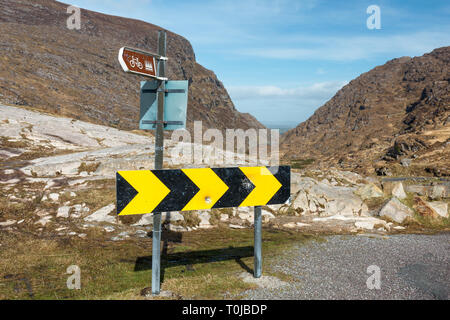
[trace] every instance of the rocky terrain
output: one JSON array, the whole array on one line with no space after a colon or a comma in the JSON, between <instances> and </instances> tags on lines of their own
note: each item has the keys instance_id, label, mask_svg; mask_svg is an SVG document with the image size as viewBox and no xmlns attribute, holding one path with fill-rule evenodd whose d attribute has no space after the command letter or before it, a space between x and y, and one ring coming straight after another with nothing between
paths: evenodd
<instances>
[{"instance_id":1,"label":"rocky terrain","mask_svg":"<svg viewBox=\"0 0 450 320\"><path fill-rule=\"evenodd\" d=\"M53 114L124 129L137 129L139 114L139 82L145 78L124 73L120 67L117 59L118 51L122 46L130 46L156 52L158 31L162 28L145 22L102 14L81 9L81 30L68 30L66 22L70 15L66 12L69 5L50 0L19 1L15 0L1 0L0 7L0 102L43 111ZM169 58L166 74L172 80L189 80L188 121L188 129L192 127L192 121L201 120L206 128L264 128L252 115L237 112L226 90L215 74L197 63L193 49L188 40L167 30L167 54Z\"/></svg>"},{"instance_id":2,"label":"rocky terrain","mask_svg":"<svg viewBox=\"0 0 450 320\"><path fill-rule=\"evenodd\" d=\"M337 92L335 96L319 109L306 121L284 134L281 140L281 146L286 159L313 162L317 167L334 165L340 168L365 174L426 176L450 176L450 47L443 47L419 57L405 57L394 59L359 76Z\"/></svg>"},{"instance_id":3,"label":"rocky terrain","mask_svg":"<svg viewBox=\"0 0 450 320\"><path fill-rule=\"evenodd\" d=\"M54 286L67 298L72 297L61 284L60 267L80 263L91 281L85 297L106 297L136 298L139 294L127 292L128 288L140 288L149 279L135 275L149 261L149 253L153 220L151 215L117 217L115 175L118 170L154 169L154 138L152 133L137 130L139 107L139 78L122 72L117 62L117 49L125 45L155 51L158 27L147 23L82 10L82 29L78 31L66 29L67 5L53 1L4 1L0 2L1 52L0 67L0 259L3 271L0 275L0 299L40 292L46 297L58 298ZM432 233L449 230L449 157L450 117L449 75L450 46L419 57L395 59L355 79L341 90L308 120L284 135L280 147L284 154L283 162L291 165L291 199L286 204L263 207L264 244L270 255L282 253L288 244L281 240L289 236L297 244L329 234L357 235L384 239L391 235L407 233ZM213 276L207 263L219 262L223 269L244 268L244 279L251 273L244 260L252 255L254 208L227 208L199 211L163 213L163 255L177 267L174 278L163 283L191 297L215 287L240 289L243 281L234 275ZM205 128L262 128L252 116L237 111L222 84L213 73L196 63L193 49L187 40L168 31L168 76L172 79L188 79L190 83L188 114L188 129L194 120L202 120ZM180 146L166 134L163 168L199 167L198 163L179 165L175 150ZM202 165L207 166L226 153L213 147L187 144L193 148L202 147L209 159ZM260 282L270 285L288 283L269 275ZM340 257L340 245L332 242L331 258ZM196 286L182 282L187 274L197 277ZM358 239L348 243L349 262ZM358 260L365 263L367 254L361 249ZM293 290L283 293L288 297L297 296L297 291ZM411 240L396 241L397 248ZM258 292L249 292L250 297L261 297ZM25 280L25 290L16 286ZM238 165L250 165L245 158ZM42 278L50 281L46 289ZM220 297L235 297L227 292ZM233 261L225 265L221 259Z\"/></svg>"},{"instance_id":4,"label":"rocky terrain","mask_svg":"<svg viewBox=\"0 0 450 320\"><path fill-rule=\"evenodd\" d=\"M117 217L115 206L115 171L122 170L152 169L154 161L154 141L153 137L67 118L58 118L14 107L1 106L0 123L0 193L1 197L0 218L0 227L5 230L66 237L88 237L93 230L100 230L106 239L115 241L135 237L147 237L147 232L151 230L152 215ZM266 226L309 232L332 232L355 233L365 232L394 233L410 228L417 230L425 222L447 228L448 224L448 181L439 179L418 181L413 180L395 181L365 177L355 173L331 168L327 170L293 170L291 180L291 202L283 205L271 206L263 208L263 219ZM205 211L164 213L165 227L170 231L183 232L225 225L232 228L247 228L253 225L253 208L236 208ZM177 167L171 160L171 151L176 145L172 140L166 140L165 168Z\"/></svg>"}]
</instances>

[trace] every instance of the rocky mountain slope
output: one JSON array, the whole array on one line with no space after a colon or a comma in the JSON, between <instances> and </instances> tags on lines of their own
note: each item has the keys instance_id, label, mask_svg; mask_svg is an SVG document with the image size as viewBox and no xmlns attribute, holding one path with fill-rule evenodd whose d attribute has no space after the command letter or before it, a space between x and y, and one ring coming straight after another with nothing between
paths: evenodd
<instances>
[{"instance_id":1,"label":"rocky mountain slope","mask_svg":"<svg viewBox=\"0 0 450 320\"><path fill-rule=\"evenodd\" d=\"M130 46L156 52L158 30L162 28L145 22L102 14L81 9L81 30L68 30L66 23L68 18L67 5L59 2L47 0L19 1L15 0L0 0L0 100L4 103L43 110L50 113L125 129L137 129L139 113L139 81L143 78L123 73L117 60L118 51L121 46ZM167 74L171 80L187 79L190 83L188 110L188 127L192 126L192 120L201 120L206 128L262 128L263 126L251 115L237 112L225 88L213 72L196 63L195 55L191 45L185 38L168 31L167 48L168 61Z\"/></svg>"},{"instance_id":2,"label":"rocky mountain slope","mask_svg":"<svg viewBox=\"0 0 450 320\"><path fill-rule=\"evenodd\" d=\"M281 140L282 148L286 159L313 159L316 165L338 165L343 168L355 170L366 173L377 173L381 175L400 174L413 174L417 175L430 174L438 176L450 176L450 47L442 47L420 57L404 57L392 60L381 66L377 67L353 80L338 92L334 97L321 107L307 120L285 134Z\"/></svg>"},{"instance_id":3,"label":"rocky mountain slope","mask_svg":"<svg viewBox=\"0 0 450 320\"><path fill-rule=\"evenodd\" d=\"M132 216L117 217L115 206L116 199L115 178L116 171L152 169L154 162L154 137L62 117L56 117L15 107L0 105L1 110L0 117L0 231L29 232L37 236L43 235L51 237L91 237L91 232L100 229L106 240L118 241L134 237L146 237L146 231L153 222L152 214ZM291 171L291 202L281 205L264 206L262 210L264 222L277 228L298 229L317 232L327 230L354 232L377 229L381 232L401 230L394 228L415 217L412 210L395 199L400 199L412 207L416 206L418 214L431 217L444 228L448 228L448 181L430 184L404 180L405 190L401 182L367 178L356 173L329 169L330 170ZM221 209L175 212L165 215L168 229L176 232L211 228L220 224L237 229L252 226L254 219L252 206ZM166 139L165 168L187 167L175 161L173 150L177 148L177 142ZM213 154L209 146L203 146L205 154ZM214 155L224 159L223 151ZM211 157L205 167L216 160ZM244 160L241 165L248 166L249 162ZM95 234L93 238L98 239L99 234ZM224 162L224 166L233 165Z\"/></svg>"}]
</instances>

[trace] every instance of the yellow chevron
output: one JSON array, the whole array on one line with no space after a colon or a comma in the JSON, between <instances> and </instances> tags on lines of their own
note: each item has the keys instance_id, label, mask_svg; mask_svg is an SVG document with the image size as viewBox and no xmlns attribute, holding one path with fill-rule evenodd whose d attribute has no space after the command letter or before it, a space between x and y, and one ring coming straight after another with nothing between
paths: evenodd
<instances>
[{"instance_id":1,"label":"yellow chevron","mask_svg":"<svg viewBox=\"0 0 450 320\"><path fill-rule=\"evenodd\" d=\"M252 191L247 197L240 205L240 207L253 206L259 206L267 204L270 200L275 194L282 186L281 184L266 167L240 167L241 170L255 186L255 187Z\"/></svg>"},{"instance_id":2,"label":"yellow chevron","mask_svg":"<svg viewBox=\"0 0 450 320\"><path fill-rule=\"evenodd\" d=\"M120 215L143 214L152 212L156 207L167 195L171 191L149 170L137 170L133 171L120 171L118 172L138 193L119 214Z\"/></svg>"},{"instance_id":3,"label":"yellow chevron","mask_svg":"<svg viewBox=\"0 0 450 320\"><path fill-rule=\"evenodd\" d=\"M214 172L211 168L194 168L190 169L181 169L197 186L200 190L198 192L186 205L181 211L210 209L222 196L229 188Z\"/></svg>"}]
</instances>

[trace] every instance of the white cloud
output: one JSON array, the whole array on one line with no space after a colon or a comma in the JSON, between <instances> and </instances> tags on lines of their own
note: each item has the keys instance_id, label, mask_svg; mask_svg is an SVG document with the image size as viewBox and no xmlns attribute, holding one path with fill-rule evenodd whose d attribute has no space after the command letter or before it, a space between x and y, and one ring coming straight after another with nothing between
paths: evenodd
<instances>
[{"instance_id":1,"label":"white cloud","mask_svg":"<svg viewBox=\"0 0 450 320\"><path fill-rule=\"evenodd\" d=\"M299 123L305 120L319 107L335 95L336 92L349 82L346 81L331 81L327 82L320 82L307 86L301 86L293 88L282 88L275 86L236 86L226 87L238 110L242 112L248 112L257 116L258 120L265 122L292 122Z\"/></svg>"},{"instance_id":2,"label":"white cloud","mask_svg":"<svg viewBox=\"0 0 450 320\"><path fill-rule=\"evenodd\" d=\"M348 37L313 37L295 36L288 38L281 39L283 43L279 43L278 48L268 48L264 47L258 48L244 48L233 52L234 54L264 58L298 60L304 60L308 59L317 60L350 61L361 59L365 59L385 54L396 56L401 55L421 55L438 47L450 45L450 32L418 32L409 34L399 35L379 36L381 35ZM297 43L302 45L302 48L291 45ZM289 46L283 45L284 43L289 44Z\"/></svg>"},{"instance_id":3,"label":"white cloud","mask_svg":"<svg viewBox=\"0 0 450 320\"><path fill-rule=\"evenodd\" d=\"M346 81L331 81L327 82L321 82L308 86L304 86L293 88L282 88L275 86L236 86L226 87L231 97L235 100L242 100L262 98L276 99L285 98L295 98L320 101L326 100L330 98L341 88L349 82Z\"/></svg>"}]
</instances>

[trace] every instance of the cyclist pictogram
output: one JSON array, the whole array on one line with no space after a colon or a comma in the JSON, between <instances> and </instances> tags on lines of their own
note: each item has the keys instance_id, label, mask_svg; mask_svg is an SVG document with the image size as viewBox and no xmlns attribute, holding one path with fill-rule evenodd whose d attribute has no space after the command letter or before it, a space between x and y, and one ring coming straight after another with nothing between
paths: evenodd
<instances>
[{"instance_id":1,"label":"cyclist pictogram","mask_svg":"<svg viewBox=\"0 0 450 320\"><path fill-rule=\"evenodd\" d=\"M135 67L137 66L139 69L143 69L143 64L140 62L138 57L136 57L132 56L130 60L129 59L130 66L134 68Z\"/></svg>"},{"instance_id":2,"label":"cyclist pictogram","mask_svg":"<svg viewBox=\"0 0 450 320\"><path fill-rule=\"evenodd\" d=\"M161 61L167 61L168 58L160 55L149 52L144 51L137 49L126 47L122 47L119 51L118 59L120 64L122 68L125 72L132 73L162 80L168 80L164 77L158 77L157 66L158 66L156 60Z\"/></svg>"}]
</instances>

